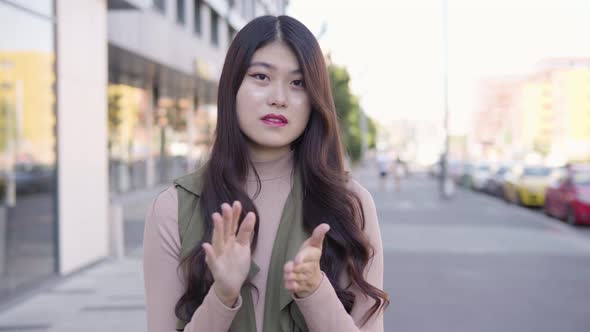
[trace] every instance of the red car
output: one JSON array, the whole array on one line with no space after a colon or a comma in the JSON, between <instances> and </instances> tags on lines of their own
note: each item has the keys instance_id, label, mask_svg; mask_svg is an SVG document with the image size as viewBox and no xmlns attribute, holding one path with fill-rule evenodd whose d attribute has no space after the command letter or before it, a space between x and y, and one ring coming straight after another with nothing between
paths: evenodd
<instances>
[{"instance_id":1,"label":"red car","mask_svg":"<svg viewBox=\"0 0 590 332\"><path fill-rule=\"evenodd\" d=\"M570 225L585 224L590 224L590 164L583 166L572 166L571 171L563 178L555 184L549 187L546 192L546 198L544 210L547 215L553 216L561 219L565 219Z\"/></svg>"}]
</instances>

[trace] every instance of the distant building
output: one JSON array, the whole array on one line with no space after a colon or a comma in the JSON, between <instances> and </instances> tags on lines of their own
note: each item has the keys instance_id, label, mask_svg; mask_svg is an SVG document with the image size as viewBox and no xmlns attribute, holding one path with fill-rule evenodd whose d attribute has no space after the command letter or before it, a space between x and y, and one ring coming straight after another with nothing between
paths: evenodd
<instances>
[{"instance_id":1,"label":"distant building","mask_svg":"<svg viewBox=\"0 0 590 332\"><path fill-rule=\"evenodd\" d=\"M590 160L590 59L568 58L546 60L540 62L535 71L526 77L488 79L483 85L479 109L476 113L474 124L477 142L489 151L496 153L506 159L514 158L519 159L532 152L540 154L554 161L573 161Z\"/></svg>"}]
</instances>

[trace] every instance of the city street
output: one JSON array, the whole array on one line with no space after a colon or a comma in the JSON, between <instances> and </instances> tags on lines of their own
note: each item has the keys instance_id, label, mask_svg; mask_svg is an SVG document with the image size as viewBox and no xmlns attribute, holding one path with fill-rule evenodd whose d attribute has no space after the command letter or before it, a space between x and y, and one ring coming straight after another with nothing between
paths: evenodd
<instances>
[{"instance_id":1,"label":"city street","mask_svg":"<svg viewBox=\"0 0 590 332\"><path fill-rule=\"evenodd\" d=\"M441 202L438 197L437 182L420 174L402 182L401 192L378 190L377 177L365 171L356 175L372 193L378 208L385 251L385 287L391 298L391 305L385 317L386 331L480 331L588 331L590 324L590 239L587 227L573 228L557 220L546 217L541 212L506 204L500 200L460 188L451 201Z\"/></svg>"},{"instance_id":2,"label":"city street","mask_svg":"<svg viewBox=\"0 0 590 332\"><path fill-rule=\"evenodd\" d=\"M390 187L380 190L375 170L371 165L355 172L355 177L372 193L378 208L385 253L385 287L391 298L391 304L386 312L385 331L485 332L490 331L547 332L551 331L586 332L590 326L590 238L588 228L573 228L559 221L548 218L538 211L521 208L487 196L460 189L452 200L444 202L439 201L436 181L419 174L403 180L400 193ZM143 223L140 216L156 191L151 191L117 199L125 208L128 256L122 260L108 259L41 290L23 302L0 313L0 331L49 331L53 332L76 331L145 331L145 307L143 301L140 242Z\"/></svg>"},{"instance_id":3,"label":"city street","mask_svg":"<svg viewBox=\"0 0 590 332\"><path fill-rule=\"evenodd\" d=\"M252 165L264 183L258 197L262 235L254 256L266 276L264 257L277 257L274 234L280 221L281 197L287 197L289 160L344 159L355 179L373 195L383 244L383 287L391 301L383 315L385 332L590 332L590 46L580 32L590 30L590 0L531 1L435 1L169 0L0 0L0 262L0 332L20 331L63 332L147 331L143 257L159 261L154 271L174 271L178 246L175 222L165 210L172 201L166 200L152 215L160 222L150 226L144 251L145 217L155 197L180 177L209 161L213 171L201 196L215 200L249 177ZM443 199L438 179L442 173L461 184ZM170 300L158 298L169 318L175 319L176 291ZM321 193L324 188L310 177L304 192ZM343 178L319 165L306 163L305 170L319 167L324 177ZM149 279L164 280L164 292L170 288L169 276L148 272ZM228 296L235 287L213 274ZM197 194L203 182L193 181L186 189ZM160 328L172 332L176 325L166 320ZM316 332L335 332L327 323ZM302 214L322 221L314 210Z\"/></svg>"}]
</instances>

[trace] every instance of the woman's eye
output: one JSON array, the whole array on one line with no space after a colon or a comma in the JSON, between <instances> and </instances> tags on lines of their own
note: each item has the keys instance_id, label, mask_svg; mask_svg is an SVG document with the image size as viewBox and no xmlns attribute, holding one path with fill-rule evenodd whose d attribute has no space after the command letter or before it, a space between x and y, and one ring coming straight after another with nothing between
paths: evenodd
<instances>
[{"instance_id":1,"label":"woman's eye","mask_svg":"<svg viewBox=\"0 0 590 332\"><path fill-rule=\"evenodd\" d=\"M254 74L250 75L250 76L258 80L266 80L268 77L264 74Z\"/></svg>"},{"instance_id":2,"label":"woman's eye","mask_svg":"<svg viewBox=\"0 0 590 332\"><path fill-rule=\"evenodd\" d=\"M304 83L303 80L296 80L292 82L294 83L293 84L298 87L304 87Z\"/></svg>"}]
</instances>

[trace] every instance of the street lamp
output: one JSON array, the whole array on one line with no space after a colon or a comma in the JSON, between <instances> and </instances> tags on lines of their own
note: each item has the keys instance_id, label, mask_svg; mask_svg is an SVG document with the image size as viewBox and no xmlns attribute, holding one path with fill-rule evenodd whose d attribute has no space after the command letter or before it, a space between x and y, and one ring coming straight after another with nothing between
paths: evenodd
<instances>
[{"instance_id":1,"label":"street lamp","mask_svg":"<svg viewBox=\"0 0 590 332\"><path fill-rule=\"evenodd\" d=\"M444 124L445 138L443 152L441 159L441 167L440 188L441 198L444 200L451 198L453 190L453 184L448 174L449 135L449 118L448 95L448 5L447 0L442 0L442 21L443 63L443 82L444 114Z\"/></svg>"}]
</instances>

